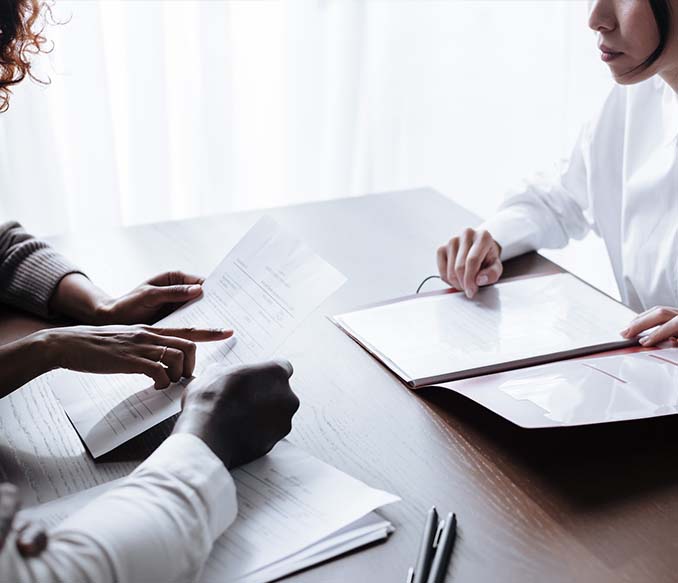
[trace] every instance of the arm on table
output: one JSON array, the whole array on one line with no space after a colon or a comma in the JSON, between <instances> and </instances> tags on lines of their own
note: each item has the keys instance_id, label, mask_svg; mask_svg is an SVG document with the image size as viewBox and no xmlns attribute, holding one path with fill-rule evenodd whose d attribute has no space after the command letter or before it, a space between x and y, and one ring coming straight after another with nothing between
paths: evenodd
<instances>
[{"instance_id":1,"label":"arm on table","mask_svg":"<svg viewBox=\"0 0 678 583\"><path fill-rule=\"evenodd\" d=\"M129 478L70 517L49 533L48 547L39 557L25 558L18 553L15 533L8 539L0 552L0 576L15 583L65 581L76 583L83 581L133 583L143 581L182 582L194 580L205 561L215 540L236 517L235 486L226 469L249 462L265 454L291 430L292 419L300 404L289 383L293 370L287 361L233 367L213 365L187 387L182 399L183 408L172 434Z\"/></svg>"},{"instance_id":2,"label":"arm on table","mask_svg":"<svg viewBox=\"0 0 678 583\"><path fill-rule=\"evenodd\" d=\"M531 181L520 191L509 194L496 214L482 224L478 229L488 231L501 248L501 260L504 261L527 252L544 248L562 248L572 239L582 239L593 227L583 212L589 207L587 180L587 160L590 141L590 130L588 126L582 131L570 158L562 169L560 175L555 178L540 176Z\"/></svg>"},{"instance_id":3,"label":"arm on table","mask_svg":"<svg viewBox=\"0 0 678 583\"><path fill-rule=\"evenodd\" d=\"M16 222L0 223L0 302L38 315L43 318L58 315L83 323L97 325L151 323L170 313L184 303L201 296L203 278L176 271L166 272L155 276L119 298L113 298L95 285L79 270L46 243L30 235Z\"/></svg>"},{"instance_id":4,"label":"arm on table","mask_svg":"<svg viewBox=\"0 0 678 583\"><path fill-rule=\"evenodd\" d=\"M0 225L0 302L45 317L50 316L49 303L57 287L67 275L81 273L63 257L42 241L30 235L17 222L9 222Z\"/></svg>"},{"instance_id":5,"label":"arm on table","mask_svg":"<svg viewBox=\"0 0 678 583\"><path fill-rule=\"evenodd\" d=\"M0 571L2 577L17 583L62 581L131 582L144 581L183 582L195 579L208 556L214 541L234 520L237 512L234 483L222 462L203 441L193 435L182 433L171 436L119 486L106 493L70 517L49 533L49 547L38 557L25 559L16 548L15 534L11 534L0 553Z\"/></svg>"}]
</instances>

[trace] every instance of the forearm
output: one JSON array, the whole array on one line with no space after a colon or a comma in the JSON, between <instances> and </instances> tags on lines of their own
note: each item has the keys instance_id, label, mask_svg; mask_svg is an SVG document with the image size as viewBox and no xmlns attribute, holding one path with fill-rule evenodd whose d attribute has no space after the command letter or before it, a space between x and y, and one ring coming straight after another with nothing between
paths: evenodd
<instances>
[{"instance_id":1,"label":"forearm","mask_svg":"<svg viewBox=\"0 0 678 583\"><path fill-rule=\"evenodd\" d=\"M107 323L106 314L106 307L111 299L106 293L96 286L86 277L79 273L74 273L63 278L57 287L50 301L50 311L84 324L99 325Z\"/></svg>"},{"instance_id":2,"label":"forearm","mask_svg":"<svg viewBox=\"0 0 678 583\"><path fill-rule=\"evenodd\" d=\"M0 347L0 398L4 397L33 379L47 372L53 368L46 346L45 333L37 332L19 340Z\"/></svg>"},{"instance_id":3,"label":"forearm","mask_svg":"<svg viewBox=\"0 0 678 583\"><path fill-rule=\"evenodd\" d=\"M56 581L109 583L134 583L138 581L188 582L194 580L209 555L213 542L234 521L237 511L234 483L221 462L200 440L192 436L174 436L169 438L155 453L124 481L73 514L49 533L49 547L36 559L24 559L13 550L13 541L9 541L0 556L0 574L17 574L13 579L19 583L30 582L50 583Z\"/></svg>"},{"instance_id":4,"label":"forearm","mask_svg":"<svg viewBox=\"0 0 678 583\"><path fill-rule=\"evenodd\" d=\"M31 236L16 222L0 224L0 302L31 312L43 317L49 316L48 304L60 282L70 274L77 273L77 269L44 242Z\"/></svg>"}]
</instances>

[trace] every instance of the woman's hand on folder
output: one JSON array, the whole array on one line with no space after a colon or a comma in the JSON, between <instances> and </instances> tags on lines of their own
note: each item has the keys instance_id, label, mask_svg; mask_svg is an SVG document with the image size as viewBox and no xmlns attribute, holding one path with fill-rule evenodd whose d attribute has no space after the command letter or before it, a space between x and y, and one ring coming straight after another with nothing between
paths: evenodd
<instances>
[{"instance_id":1,"label":"woman's hand on folder","mask_svg":"<svg viewBox=\"0 0 678 583\"><path fill-rule=\"evenodd\" d=\"M448 243L440 247L437 252L437 260L440 277L451 286L465 293L467 297L472 298L477 292L480 287L496 283L502 274L503 268L500 258L501 248L488 231L467 228L458 236L453 237Z\"/></svg>"},{"instance_id":2,"label":"woman's hand on folder","mask_svg":"<svg viewBox=\"0 0 678 583\"><path fill-rule=\"evenodd\" d=\"M652 328L657 327L657 329L640 339L640 343L644 346L648 347L653 346L665 340L669 340L675 343L678 336L678 308L662 306L656 306L637 316L621 334L624 338L633 338L639 335L643 332Z\"/></svg>"}]
</instances>

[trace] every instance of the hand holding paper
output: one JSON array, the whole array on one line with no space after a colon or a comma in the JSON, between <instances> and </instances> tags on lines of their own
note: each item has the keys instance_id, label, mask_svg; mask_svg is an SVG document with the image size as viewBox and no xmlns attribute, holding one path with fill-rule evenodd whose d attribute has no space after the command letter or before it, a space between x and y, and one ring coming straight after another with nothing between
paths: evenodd
<instances>
[{"instance_id":1,"label":"hand holding paper","mask_svg":"<svg viewBox=\"0 0 678 583\"><path fill-rule=\"evenodd\" d=\"M204 283L202 297L184 306L156 324L164 328L213 328L232 327L236 333L232 339L200 345L197 352L194 375L198 375L208 365L215 362L230 365L255 363L269 358L305 317L344 283L346 278L302 243L285 232L269 217L258 222L227 256ZM60 371L53 381L54 392L94 457L98 457L178 412L180 408L179 399L184 386L177 384L164 391L155 391L144 375L102 376Z\"/></svg>"}]
</instances>

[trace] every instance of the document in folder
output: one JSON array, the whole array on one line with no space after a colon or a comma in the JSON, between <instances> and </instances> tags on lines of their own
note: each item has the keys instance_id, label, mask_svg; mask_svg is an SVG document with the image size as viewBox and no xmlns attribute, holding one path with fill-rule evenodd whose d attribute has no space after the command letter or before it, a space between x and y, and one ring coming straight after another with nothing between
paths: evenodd
<instances>
[{"instance_id":1,"label":"document in folder","mask_svg":"<svg viewBox=\"0 0 678 583\"><path fill-rule=\"evenodd\" d=\"M202 576L202 583L263 583L274 580L370 543L385 539L393 530L392 524L373 512L377 508L398 501L398 497L381 490L374 489L297 448L284 440L276 446L270 454L231 472L236 485L239 512L235 523L216 541ZM117 480L22 512L23 517L37 520L52 528L122 481Z\"/></svg>"},{"instance_id":2,"label":"document in folder","mask_svg":"<svg viewBox=\"0 0 678 583\"><path fill-rule=\"evenodd\" d=\"M619 334L636 314L631 310L569 274L561 274L511 280L481 289L473 300L453 291L411 297L336 316L335 323L412 388L528 366L633 345L635 341L623 340Z\"/></svg>"},{"instance_id":3,"label":"document in folder","mask_svg":"<svg viewBox=\"0 0 678 583\"><path fill-rule=\"evenodd\" d=\"M182 327L233 328L236 334L229 340L214 343L198 344L195 377L210 363L247 364L270 358L283 342L305 318L345 282L344 276L301 242L282 229L273 219L266 217L258 222L230 252L203 284L203 296L156 323L160 327L178 328ZM98 457L179 412L183 385L178 383L165 390L156 391L150 378L140 375L100 375L58 371L52 380L52 390L93 456Z\"/></svg>"}]
</instances>

